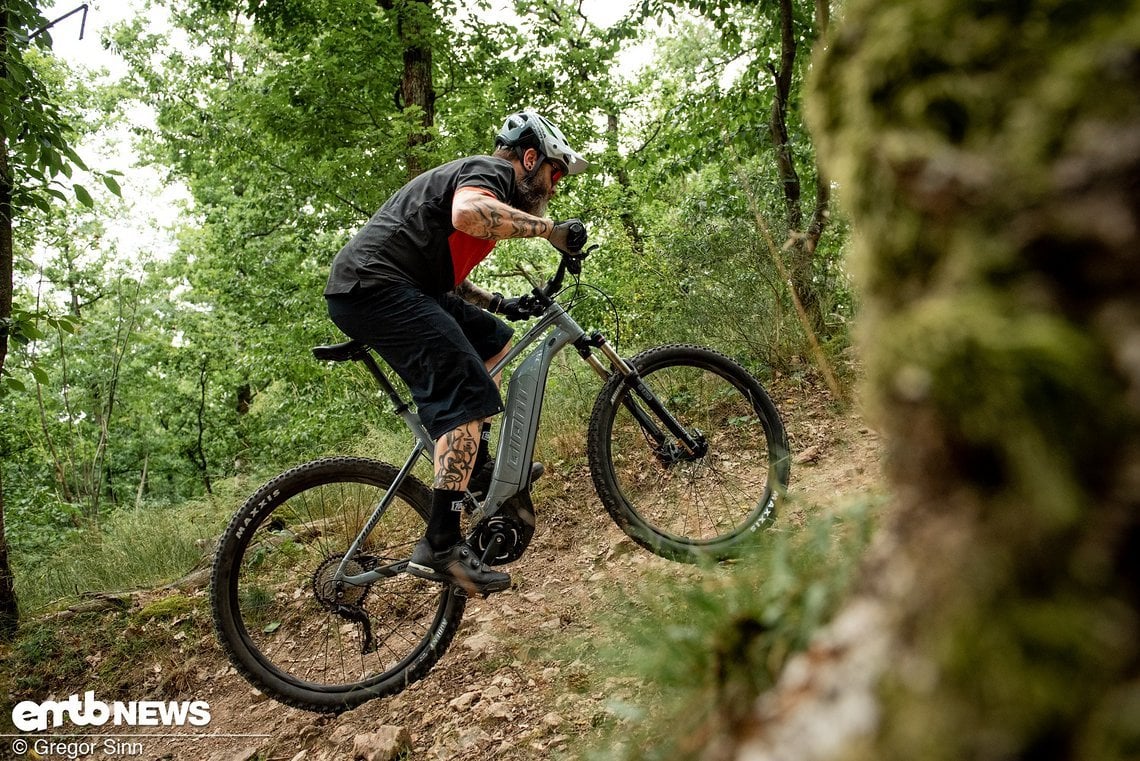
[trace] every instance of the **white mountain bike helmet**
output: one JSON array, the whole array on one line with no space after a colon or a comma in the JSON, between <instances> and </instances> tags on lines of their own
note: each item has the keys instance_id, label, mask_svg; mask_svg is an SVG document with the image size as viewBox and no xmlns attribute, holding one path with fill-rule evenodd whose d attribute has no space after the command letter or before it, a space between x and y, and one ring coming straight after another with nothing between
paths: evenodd
<instances>
[{"instance_id":1,"label":"white mountain bike helmet","mask_svg":"<svg viewBox=\"0 0 1140 761\"><path fill-rule=\"evenodd\" d=\"M581 155L571 148L563 133L551 122L532 110L528 109L508 116L496 137L496 147L510 147L523 149L533 147L546 157L563 163L567 167L568 175L576 175L586 170L590 164Z\"/></svg>"}]
</instances>

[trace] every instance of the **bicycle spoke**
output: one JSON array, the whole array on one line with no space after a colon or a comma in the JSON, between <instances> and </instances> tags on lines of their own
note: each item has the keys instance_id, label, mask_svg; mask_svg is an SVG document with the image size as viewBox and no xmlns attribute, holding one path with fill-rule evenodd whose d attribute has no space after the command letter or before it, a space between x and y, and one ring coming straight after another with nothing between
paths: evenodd
<instances>
[{"instance_id":1,"label":"bicycle spoke","mask_svg":"<svg viewBox=\"0 0 1140 761\"><path fill-rule=\"evenodd\" d=\"M270 483L246 503L254 520L243 524L240 511L233 525L251 533L242 537L241 554L222 599L223 611L232 605L234 619L242 628L231 635L223 626L224 642L254 683L283 679L323 706L335 707L337 699L355 703L369 696L368 690L395 691L424 672L448 644L464 608L448 588L401 574L378 575L376 580L359 586L339 579L360 578L406 559L422 534L431 493L421 484L415 494L418 507L399 493L390 503L353 558L345 556L382 500L396 469L369 461L336 458L312 464L313 476L301 468L294 487L286 473L283 488ZM415 657L428 648L435 631L445 621L449 632L441 647L438 635L429 660ZM275 696L310 708L305 701L286 693ZM402 673L415 662L417 675ZM257 502L274 504L270 512ZM322 685L321 691L310 690L310 684Z\"/></svg>"}]
</instances>

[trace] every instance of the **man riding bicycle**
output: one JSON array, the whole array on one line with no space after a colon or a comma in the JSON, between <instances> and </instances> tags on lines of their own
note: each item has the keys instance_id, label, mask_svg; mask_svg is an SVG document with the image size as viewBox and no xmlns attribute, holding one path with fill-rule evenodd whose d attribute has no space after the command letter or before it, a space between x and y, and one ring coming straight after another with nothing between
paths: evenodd
<instances>
[{"instance_id":1,"label":"man riding bicycle","mask_svg":"<svg viewBox=\"0 0 1140 761\"><path fill-rule=\"evenodd\" d=\"M561 250L578 249L586 242L575 219L559 223L543 216L560 178L581 173L589 165L551 122L529 109L509 116L496 136L494 154L456 160L419 175L393 195L335 257L324 294L332 321L349 337L369 343L408 385L424 426L435 441L433 499L425 537L416 546L408 565L408 573L431 580L457 583L467 589L486 594L508 589L511 576L486 568L460 534L460 518L467 489L486 491L489 480L488 456L489 418L503 410L497 381L488 371L507 354L513 330L491 311L515 320L526 316L517 299L506 299L467 282L467 276L502 238L544 237Z\"/></svg>"}]
</instances>

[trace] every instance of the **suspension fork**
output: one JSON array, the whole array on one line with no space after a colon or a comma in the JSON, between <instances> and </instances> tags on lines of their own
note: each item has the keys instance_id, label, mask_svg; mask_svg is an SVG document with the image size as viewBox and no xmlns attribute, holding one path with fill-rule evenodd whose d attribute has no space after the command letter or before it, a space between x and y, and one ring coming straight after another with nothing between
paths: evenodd
<instances>
[{"instance_id":1,"label":"suspension fork","mask_svg":"<svg viewBox=\"0 0 1140 761\"><path fill-rule=\"evenodd\" d=\"M574 344L580 355L603 379L608 379L612 372L590 351L595 347L609 360L613 370L624 377L623 383L633 392L623 395L622 403L629 411L647 436L653 441L658 457L668 464L678 459L670 453L669 438L675 440L683 452L678 453L682 459L698 459L707 452L707 443L701 438L696 437L675 418L645 383L637 370L619 355L600 333L594 332L591 336L580 339ZM648 407L649 413L638 404L638 397ZM658 420L663 423L667 433L657 424Z\"/></svg>"}]
</instances>

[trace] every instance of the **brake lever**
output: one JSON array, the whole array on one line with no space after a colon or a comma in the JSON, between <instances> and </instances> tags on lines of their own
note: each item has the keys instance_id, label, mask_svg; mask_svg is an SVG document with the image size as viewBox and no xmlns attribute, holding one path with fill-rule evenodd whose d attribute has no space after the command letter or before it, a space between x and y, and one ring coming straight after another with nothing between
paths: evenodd
<instances>
[{"instance_id":1,"label":"brake lever","mask_svg":"<svg viewBox=\"0 0 1140 761\"><path fill-rule=\"evenodd\" d=\"M594 245L586 249L575 253L566 253L567 270L572 274L576 276L581 274L582 261L600 246Z\"/></svg>"},{"instance_id":2,"label":"brake lever","mask_svg":"<svg viewBox=\"0 0 1140 761\"><path fill-rule=\"evenodd\" d=\"M535 286L532 291L537 300L545 307L552 299L556 290L561 287L564 276L567 272L577 277L581 274L582 261L600 246L594 245L576 253L563 251L556 274L541 287Z\"/></svg>"}]
</instances>

